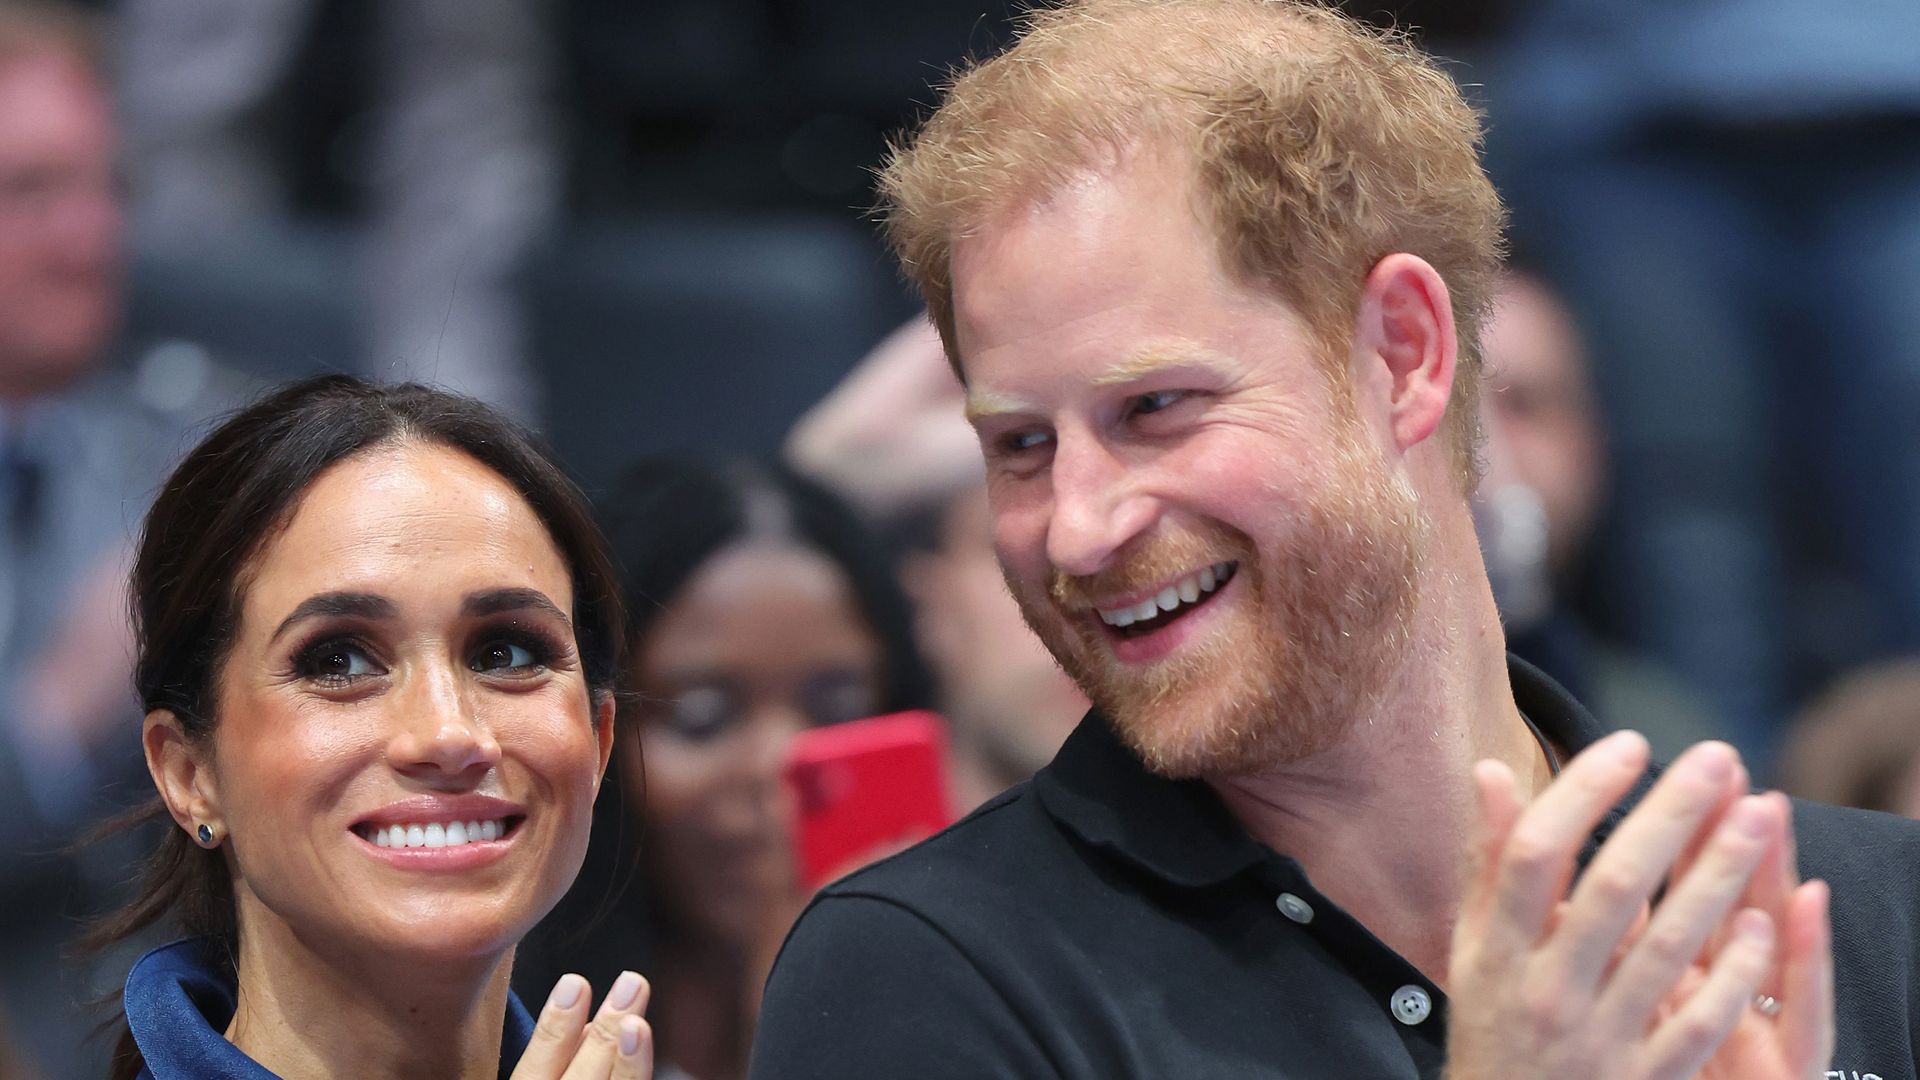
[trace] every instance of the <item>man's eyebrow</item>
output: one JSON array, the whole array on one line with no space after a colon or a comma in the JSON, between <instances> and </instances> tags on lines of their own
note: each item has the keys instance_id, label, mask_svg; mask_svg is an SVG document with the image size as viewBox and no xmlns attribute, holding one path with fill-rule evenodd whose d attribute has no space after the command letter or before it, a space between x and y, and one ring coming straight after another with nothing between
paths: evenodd
<instances>
[{"instance_id":1,"label":"man's eyebrow","mask_svg":"<svg viewBox=\"0 0 1920 1080\"><path fill-rule=\"evenodd\" d=\"M1033 406L1015 396L989 391L968 390L965 406L965 417L970 423L989 418L1016 413L1033 411Z\"/></svg>"},{"instance_id":2,"label":"man's eyebrow","mask_svg":"<svg viewBox=\"0 0 1920 1080\"><path fill-rule=\"evenodd\" d=\"M1103 387L1128 384L1167 371L1187 370L1232 371L1238 366L1226 355L1205 349L1185 345L1153 347L1115 363L1093 377L1092 384Z\"/></svg>"},{"instance_id":3,"label":"man's eyebrow","mask_svg":"<svg viewBox=\"0 0 1920 1080\"><path fill-rule=\"evenodd\" d=\"M277 627L269 641L276 640L295 624L308 619L320 617L352 617L370 620L382 620L394 618L397 610L396 605L385 597L374 594L349 592L328 592L314 595L301 602Z\"/></svg>"},{"instance_id":4,"label":"man's eyebrow","mask_svg":"<svg viewBox=\"0 0 1920 1080\"><path fill-rule=\"evenodd\" d=\"M467 594L463 599L462 614L469 617L478 617L507 612L533 609L544 613L571 628L571 620L545 593L533 588L515 587L481 591Z\"/></svg>"}]
</instances>

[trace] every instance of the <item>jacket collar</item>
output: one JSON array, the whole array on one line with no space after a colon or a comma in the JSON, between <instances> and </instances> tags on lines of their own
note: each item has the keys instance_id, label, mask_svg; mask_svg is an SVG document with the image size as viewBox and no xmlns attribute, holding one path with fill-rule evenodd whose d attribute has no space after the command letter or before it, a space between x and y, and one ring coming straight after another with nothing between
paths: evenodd
<instances>
[{"instance_id":1,"label":"jacket collar","mask_svg":"<svg viewBox=\"0 0 1920 1080\"><path fill-rule=\"evenodd\" d=\"M140 1076L163 1080L275 1080L275 1075L240 1051L222 1035L234 1014L237 990L229 961L214 938L190 938L156 948L139 959L128 974L123 1003L128 1025L147 1067ZM506 1079L532 1037L533 1020L517 997L509 992L502 1042L501 1077Z\"/></svg>"},{"instance_id":2,"label":"jacket collar","mask_svg":"<svg viewBox=\"0 0 1920 1080\"><path fill-rule=\"evenodd\" d=\"M1205 782L1198 780L1172 780L1149 772L1096 711L1088 714L1067 740L1054 760L1035 777L1034 789L1047 813L1075 836L1174 885L1202 888L1228 880L1274 854L1246 833ZM1508 655L1509 676L1516 705L1556 747L1564 762L1606 734L1608 730L1556 682L1521 659ZM1582 866L1651 785L1659 770L1651 768L1625 799L1606 816L1581 854Z\"/></svg>"}]
</instances>

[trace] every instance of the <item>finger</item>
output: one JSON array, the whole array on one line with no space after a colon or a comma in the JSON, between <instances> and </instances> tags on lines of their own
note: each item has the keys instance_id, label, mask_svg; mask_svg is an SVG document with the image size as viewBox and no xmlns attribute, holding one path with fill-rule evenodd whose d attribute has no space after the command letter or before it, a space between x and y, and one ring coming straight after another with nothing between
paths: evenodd
<instances>
[{"instance_id":1,"label":"finger","mask_svg":"<svg viewBox=\"0 0 1920 1080\"><path fill-rule=\"evenodd\" d=\"M1744 763L1736 762L1736 766L1708 819L1716 822L1724 816L1735 800L1750 793L1750 775ZM1674 870L1670 877L1670 881L1682 878L1695 862L1711 834L1711 830L1702 830L1692 837L1680 857L1675 860Z\"/></svg>"},{"instance_id":2,"label":"finger","mask_svg":"<svg viewBox=\"0 0 1920 1080\"><path fill-rule=\"evenodd\" d=\"M1626 794L1645 768L1649 748L1644 738L1633 732L1620 732L1601 740L1573 759L1558 777L1526 809L1512 827L1498 861L1499 884L1492 922L1508 933L1520 935L1526 948L1539 940L1554 904L1564 898L1578 852L1604 815Z\"/></svg>"},{"instance_id":3,"label":"finger","mask_svg":"<svg viewBox=\"0 0 1920 1080\"><path fill-rule=\"evenodd\" d=\"M1781 793L1771 792L1763 796L1773 805L1783 824L1778 841L1768 847L1751 880L1741 905L1756 908L1768 914L1777 927L1787 927L1793 898L1800 883L1791 802ZM1763 983L1761 992L1780 998L1783 992L1784 966L1790 953L1784 947L1776 951L1776 965Z\"/></svg>"},{"instance_id":4,"label":"finger","mask_svg":"<svg viewBox=\"0 0 1920 1080\"><path fill-rule=\"evenodd\" d=\"M617 1034L617 1055L610 1075L613 1080L651 1080L653 1067L653 1046L650 1026L641 1016L624 1013L620 1018Z\"/></svg>"},{"instance_id":5,"label":"finger","mask_svg":"<svg viewBox=\"0 0 1920 1080\"><path fill-rule=\"evenodd\" d=\"M1830 919L1830 893L1825 881L1813 880L1800 885L1792 898L1783 936L1784 963L1778 1000L1783 1004L1777 1021L1787 1059L1801 1075L1816 1075L1831 1063L1835 1037L1835 1014Z\"/></svg>"},{"instance_id":6,"label":"finger","mask_svg":"<svg viewBox=\"0 0 1920 1080\"><path fill-rule=\"evenodd\" d=\"M1572 985L1588 990L1596 986L1632 924L1690 841L1700 833L1715 833L1709 815L1724 794L1739 765L1736 753L1727 744L1710 742L1697 745L1682 755L1613 833L1575 885L1566 917L1548 945ZM1695 947L1704 944L1715 923L1708 923ZM1727 896L1729 907L1738 895L1737 891Z\"/></svg>"},{"instance_id":7,"label":"finger","mask_svg":"<svg viewBox=\"0 0 1920 1080\"><path fill-rule=\"evenodd\" d=\"M619 1055L619 1035L623 1017L638 1015L650 987L637 972L624 971L615 980L593 1021L585 1029L573 1059L563 1076L563 1080L604 1080L610 1073Z\"/></svg>"},{"instance_id":8,"label":"finger","mask_svg":"<svg viewBox=\"0 0 1920 1080\"><path fill-rule=\"evenodd\" d=\"M1695 1076L1725 1041L1742 1018L1771 963L1775 935L1772 921L1756 909L1744 909L1733 922L1734 932L1725 949L1717 954L1704 982L1674 1013L1659 1024L1648 1041L1643 1074L1648 1077L1690 1078Z\"/></svg>"},{"instance_id":9,"label":"finger","mask_svg":"<svg viewBox=\"0 0 1920 1080\"><path fill-rule=\"evenodd\" d=\"M1748 796L1736 802L1688 875L1673 886L1654 911L1647 929L1622 962L1601 995L1600 1012L1615 1030L1641 1030L1745 891L1749 879L1767 846L1775 842L1783 824L1775 806L1762 797Z\"/></svg>"},{"instance_id":10,"label":"finger","mask_svg":"<svg viewBox=\"0 0 1920 1080\"><path fill-rule=\"evenodd\" d=\"M1516 781L1510 769L1499 761L1485 760L1476 764L1473 775L1478 811L1472 848L1473 866L1468 878L1470 886L1462 907L1461 928L1476 933L1490 912L1497 893L1500 855L1523 809L1516 790Z\"/></svg>"},{"instance_id":11,"label":"finger","mask_svg":"<svg viewBox=\"0 0 1920 1080\"><path fill-rule=\"evenodd\" d=\"M559 979L539 1015L534 1032L513 1073L512 1080L550 1080L561 1075L575 1055L587 1020L587 1005L590 995L590 987L581 975L568 973Z\"/></svg>"}]
</instances>

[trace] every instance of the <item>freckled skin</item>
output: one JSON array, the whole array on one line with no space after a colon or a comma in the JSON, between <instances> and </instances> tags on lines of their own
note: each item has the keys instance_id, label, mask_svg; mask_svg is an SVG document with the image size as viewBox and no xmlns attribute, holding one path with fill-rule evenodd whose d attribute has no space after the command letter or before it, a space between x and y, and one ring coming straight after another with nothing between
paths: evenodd
<instances>
[{"instance_id":1,"label":"freckled skin","mask_svg":"<svg viewBox=\"0 0 1920 1080\"><path fill-rule=\"evenodd\" d=\"M387 961L412 953L425 962L496 959L554 904L575 875L586 846L590 808L610 744L610 728L592 704L569 627L549 614L526 609L488 618L464 614L461 601L470 593L507 588L536 589L571 617L571 579L565 561L533 511L504 480L468 456L441 447L407 444L363 453L333 466L309 487L284 530L271 536L248 577L234 645L221 677L211 770L202 776L210 813L225 824L246 953L294 938L345 952L361 950ZM370 859L348 826L370 812L404 797L438 792L477 792L519 802L528 815L508 856L457 875L401 870ZM356 640L385 673L341 688L319 684L299 669L299 655L312 641L344 634ZM561 649L536 669L475 672L474 657L508 624L549 635ZM334 591L377 594L393 602L394 619L304 619L273 636L289 613L306 598Z\"/></svg>"}]
</instances>

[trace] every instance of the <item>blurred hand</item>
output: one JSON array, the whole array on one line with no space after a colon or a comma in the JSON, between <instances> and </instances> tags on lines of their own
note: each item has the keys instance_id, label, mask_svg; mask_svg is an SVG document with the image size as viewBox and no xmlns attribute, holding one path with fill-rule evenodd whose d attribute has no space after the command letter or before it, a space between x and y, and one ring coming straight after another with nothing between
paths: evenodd
<instances>
[{"instance_id":1,"label":"blurred hand","mask_svg":"<svg viewBox=\"0 0 1920 1080\"><path fill-rule=\"evenodd\" d=\"M1832 1052L1833 1000L1824 884L1794 881L1789 807L1779 796L1751 796L1736 753L1723 744L1701 744L1681 756L1607 841L1568 895L1579 850L1600 820L1630 789L1647 765L1648 747L1640 736L1621 732L1579 755L1531 805L1521 805L1512 773L1497 762L1482 762L1475 773L1481 816L1474 869L1455 930L1449 988L1452 1007L1448 1073L1452 1080L1524 1077L1653 1079L1703 1076L1765 1080L1820 1077ZM1774 993L1783 1006L1776 1016L1763 1016L1750 1005L1760 992ZM1656 908L1648 905L1664 880L1670 885Z\"/></svg>"},{"instance_id":2,"label":"blurred hand","mask_svg":"<svg viewBox=\"0 0 1920 1080\"><path fill-rule=\"evenodd\" d=\"M651 1080L653 1073L652 1031L643 1016L650 994L650 986L639 974L629 971L618 977L598 1012L589 1018L591 990L585 979L575 973L562 976L540 1014L533 1036L510 1080Z\"/></svg>"}]
</instances>

